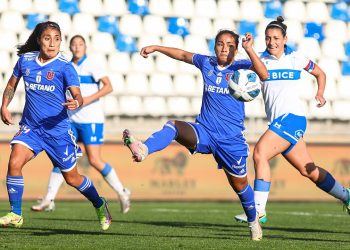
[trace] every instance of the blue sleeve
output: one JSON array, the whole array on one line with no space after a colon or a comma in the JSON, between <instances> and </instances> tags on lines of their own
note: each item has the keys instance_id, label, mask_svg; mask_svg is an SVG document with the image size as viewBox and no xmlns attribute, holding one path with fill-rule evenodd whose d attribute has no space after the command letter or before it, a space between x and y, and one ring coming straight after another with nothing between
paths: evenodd
<instances>
[{"instance_id":1,"label":"blue sleeve","mask_svg":"<svg viewBox=\"0 0 350 250\"><path fill-rule=\"evenodd\" d=\"M198 54L194 54L192 60L193 64L198 68L201 69L204 63L204 62L207 58L207 56L202 55Z\"/></svg>"},{"instance_id":2,"label":"blue sleeve","mask_svg":"<svg viewBox=\"0 0 350 250\"><path fill-rule=\"evenodd\" d=\"M78 75L75 69L71 63L67 63L64 68L62 73L63 75L64 84L65 84L67 88L73 86L80 87L80 84Z\"/></svg>"},{"instance_id":3,"label":"blue sleeve","mask_svg":"<svg viewBox=\"0 0 350 250\"><path fill-rule=\"evenodd\" d=\"M249 60L244 59L240 60L240 67L243 69L249 69L253 66L251 61Z\"/></svg>"},{"instance_id":4,"label":"blue sleeve","mask_svg":"<svg viewBox=\"0 0 350 250\"><path fill-rule=\"evenodd\" d=\"M17 78L18 78L22 77L21 64L22 66L23 54L17 61L17 62L13 70L13 75Z\"/></svg>"}]
</instances>

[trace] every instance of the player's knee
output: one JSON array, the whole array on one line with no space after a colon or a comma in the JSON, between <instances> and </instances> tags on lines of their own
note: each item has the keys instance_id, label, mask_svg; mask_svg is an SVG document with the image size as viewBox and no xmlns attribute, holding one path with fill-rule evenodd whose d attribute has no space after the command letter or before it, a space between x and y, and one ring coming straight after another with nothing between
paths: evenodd
<instances>
[{"instance_id":1,"label":"player's knee","mask_svg":"<svg viewBox=\"0 0 350 250\"><path fill-rule=\"evenodd\" d=\"M14 158L11 158L9 161L8 166L8 170L13 172L16 171L20 171L24 164L23 163L23 162L18 159Z\"/></svg>"},{"instance_id":2,"label":"player's knee","mask_svg":"<svg viewBox=\"0 0 350 250\"><path fill-rule=\"evenodd\" d=\"M301 175L308 178L313 180L314 179L316 178L317 180L317 166L313 163L307 163L304 168L300 169L299 171Z\"/></svg>"},{"instance_id":3,"label":"player's knee","mask_svg":"<svg viewBox=\"0 0 350 250\"><path fill-rule=\"evenodd\" d=\"M67 184L73 187L77 187L82 183L79 183L79 180L76 175L65 175L64 177Z\"/></svg>"},{"instance_id":4,"label":"player's knee","mask_svg":"<svg viewBox=\"0 0 350 250\"><path fill-rule=\"evenodd\" d=\"M89 159L88 160L90 165L96 168L97 164L98 166L99 160L97 157L89 157Z\"/></svg>"}]
</instances>

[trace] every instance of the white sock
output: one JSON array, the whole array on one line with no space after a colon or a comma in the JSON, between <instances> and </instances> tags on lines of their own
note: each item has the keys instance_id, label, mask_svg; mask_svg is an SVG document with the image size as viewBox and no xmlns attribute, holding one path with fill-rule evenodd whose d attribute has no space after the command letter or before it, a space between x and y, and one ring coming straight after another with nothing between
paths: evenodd
<instances>
[{"instance_id":1,"label":"white sock","mask_svg":"<svg viewBox=\"0 0 350 250\"><path fill-rule=\"evenodd\" d=\"M112 170L105 176L104 177L106 181L119 195L123 195L124 192L123 191L124 188L117 175L114 169L112 167Z\"/></svg>"},{"instance_id":2,"label":"white sock","mask_svg":"<svg viewBox=\"0 0 350 250\"><path fill-rule=\"evenodd\" d=\"M51 172L50 179L49 177L48 189L47 193L45 197L46 200L54 200L57 194L60 187L64 181L64 178L62 174L60 173L55 172Z\"/></svg>"},{"instance_id":3,"label":"white sock","mask_svg":"<svg viewBox=\"0 0 350 250\"><path fill-rule=\"evenodd\" d=\"M266 214L266 206L268 198L269 192L263 191L254 191L254 195L255 201L256 209L259 214Z\"/></svg>"}]
</instances>

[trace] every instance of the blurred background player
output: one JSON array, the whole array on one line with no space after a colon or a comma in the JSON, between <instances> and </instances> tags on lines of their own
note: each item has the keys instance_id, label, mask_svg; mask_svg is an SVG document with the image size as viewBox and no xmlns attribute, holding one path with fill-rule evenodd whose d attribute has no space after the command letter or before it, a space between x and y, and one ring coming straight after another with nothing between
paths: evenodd
<instances>
[{"instance_id":1,"label":"blurred background player","mask_svg":"<svg viewBox=\"0 0 350 250\"><path fill-rule=\"evenodd\" d=\"M25 104L19 130L10 142L12 149L9 161L6 181L11 211L6 215L0 218L0 226L8 226L21 227L23 223L22 210L22 200L24 185L22 170L25 164L38 155L41 151L45 151L52 163L60 169L66 182L81 192L85 197L91 201L96 210L102 229L107 230L111 223L111 217L109 213L106 200L99 196L92 182L86 177L79 174L76 167L76 160L78 147L70 125L67 110L74 110L80 107L83 103L78 75L72 64L63 57L59 51L62 39L60 28L57 23L49 21L37 24L35 28L24 45L18 46L18 55L20 56L4 91L1 109L1 120L8 125L13 124L11 113L7 108L14 96L19 80L23 76L26 90ZM67 99L65 93L68 89L72 97Z\"/></svg>"},{"instance_id":2,"label":"blurred background player","mask_svg":"<svg viewBox=\"0 0 350 250\"><path fill-rule=\"evenodd\" d=\"M254 149L253 157L256 176L254 187L256 206L261 222L265 223L267 219L266 214L266 205L271 183L271 177L269 161L277 155L282 154L285 159L304 176L308 178L315 183L317 187L343 202L346 209L350 215L350 188L347 189L337 182L328 171L320 167L316 166L307 150L306 144L303 138L306 128L306 114L298 96L297 81L304 81L300 76L303 69L316 78L318 89L315 97L318 107L323 107L326 103L324 93L326 82L326 75L320 67L308 58L294 51L287 46L287 26L283 23L284 19L280 16L277 20L269 23L265 30L266 51L261 54L260 58L265 64L269 72L269 78L263 82L262 92L265 104L265 108L269 123L269 128L260 138ZM241 222L248 222L245 214L235 216L235 219Z\"/></svg>"},{"instance_id":3,"label":"blurred background player","mask_svg":"<svg viewBox=\"0 0 350 250\"><path fill-rule=\"evenodd\" d=\"M104 133L104 113L99 99L113 91L112 86L109 78L101 67L86 55L87 47L84 37L80 35L74 35L70 41L70 50L73 55L72 62L74 67L78 73L80 81L80 87L84 102L83 106L76 110L67 112L71 121L72 129L78 142L83 142L90 165L100 172L106 181L117 193L119 197L122 213L127 213L130 208L130 191L123 186L112 166L105 162L101 157L101 146L104 141L103 135ZM55 209L55 205L54 200L60 187L63 182L63 177L59 168L55 166L52 171L49 180L47 193L41 201L36 205L31 206L33 211L51 211ZM101 81L102 87L98 88Z\"/></svg>"},{"instance_id":4,"label":"blurred background player","mask_svg":"<svg viewBox=\"0 0 350 250\"><path fill-rule=\"evenodd\" d=\"M195 123L180 121L168 121L161 130L153 134L143 143L135 139L127 129L123 133L124 144L128 146L132 153L134 161L141 162L150 154L166 148L174 139L193 153L212 154L217 162L219 167L223 169L231 186L239 197L248 219L252 240L262 240L262 232L255 209L254 194L247 180L246 163L249 150L244 134L244 103L236 100L229 94L228 81L233 71L244 68L250 68L257 72L261 79L267 79L267 72L266 68L252 48L253 38L249 32L245 36L242 45L251 60L234 60L238 50L239 36L230 30L222 30L215 36L215 56L208 56L196 54L179 49L161 46L149 46L142 48L140 54L146 58L152 53L159 52L174 59L195 65L202 72L204 87L201 111L197 117Z\"/></svg>"}]
</instances>

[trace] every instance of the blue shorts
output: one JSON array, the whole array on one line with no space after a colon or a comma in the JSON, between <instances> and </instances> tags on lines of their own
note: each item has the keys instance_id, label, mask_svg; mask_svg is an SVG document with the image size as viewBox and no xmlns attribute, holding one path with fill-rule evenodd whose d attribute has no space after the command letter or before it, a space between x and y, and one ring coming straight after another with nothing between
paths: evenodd
<instances>
[{"instance_id":1,"label":"blue shorts","mask_svg":"<svg viewBox=\"0 0 350 250\"><path fill-rule=\"evenodd\" d=\"M104 124L102 123L85 123L83 124L71 122L71 127L76 137L78 142L82 142L84 145L88 145L93 144L98 145L103 144L104 140L103 135L104 128Z\"/></svg>"},{"instance_id":2,"label":"blue shorts","mask_svg":"<svg viewBox=\"0 0 350 250\"><path fill-rule=\"evenodd\" d=\"M54 166L58 166L63 172L67 172L71 170L76 166L76 162L78 146L76 143L75 137L72 131L70 130L63 134L57 137L46 138L38 135L27 126L23 124L20 129L13 138L10 143L11 145L16 144L21 144L33 151L34 157L38 155L41 151L45 151L50 159Z\"/></svg>"},{"instance_id":3,"label":"blue shorts","mask_svg":"<svg viewBox=\"0 0 350 250\"><path fill-rule=\"evenodd\" d=\"M305 117L304 116L300 116L289 113L288 113L279 117L272 121L273 122L269 125L269 129L277 134L286 140L291 143L291 145L287 150L282 153L284 155L291 151L292 149L299 140L304 135L306 128L307 122Z\"/></svg>"},{"instance_id":4,"label":"blue shorts","mask_svg":"<svg viewBox=\"0 0 350 250\"><path fill-rule=\"evenodd\" d=\"M191 153L213 154L219 168L224 168L230 175L238 177L243 177L247 175L247 160L249 153L249 148L243 133L240 134L231 138L220 138L220 136L209 131L202 125L198 123L187 123L193 127L196 134L197 140L197 145L195 150L190 150Z\"/></svg>"}]
</instances>

